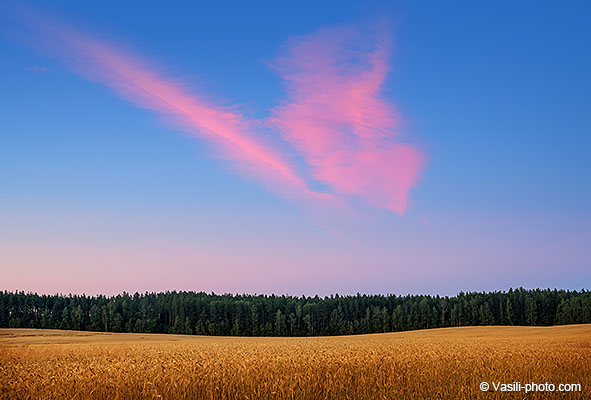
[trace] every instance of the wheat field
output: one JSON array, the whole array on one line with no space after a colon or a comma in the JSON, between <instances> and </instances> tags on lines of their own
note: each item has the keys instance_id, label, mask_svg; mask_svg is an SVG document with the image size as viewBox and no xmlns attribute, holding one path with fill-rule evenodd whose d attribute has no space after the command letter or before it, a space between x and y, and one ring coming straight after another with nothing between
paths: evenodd
<instances>
[{"instance_id":1,"label":"wheat field","mask_svg":"<svg viewBox=\"0 0 591 400\"><path fill-rule=\"evenodd\" d=\"M591 324L556 327L468 327L342 337L284 338L207 337L174 335L101 333L16 329L0 329L0 397L4 399L367 399L591 399ZM555 392L493 392L495 383L555 383ZM581 391L558 393L560 383L580 384ZM483 392L480 387L482 381L489 383L491 392Z\"/></svg>"}]
</instances>

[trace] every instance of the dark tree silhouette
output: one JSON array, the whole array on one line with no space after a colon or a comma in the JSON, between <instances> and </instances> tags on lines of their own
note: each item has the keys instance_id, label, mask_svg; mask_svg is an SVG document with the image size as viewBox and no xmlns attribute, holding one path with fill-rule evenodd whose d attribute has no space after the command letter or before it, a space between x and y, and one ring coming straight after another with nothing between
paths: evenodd
<instances>
[{"instance_id":1,"label":"dark tree silhouette","mask_svg":"<svg viewBox=\"0 0 591 400\"><path fill-rule=\"evenodd\" d=\"M400 296L392 295L370 295L315 297L299 297L267 295L221 295L191 292L139 293L132 295L125 293L113 297L76 295L43 295L21 292L0 291L0 327L63 329L120 332L169 333L206 335L287 336L341 335L398 331L456 326L497 325L543 325L591 323L591 292L586 290L576 291L542 289L528 290L522 288L505 292L477 293L461 293L453 297L417 295Z\"/></svg>"}]
</instances>

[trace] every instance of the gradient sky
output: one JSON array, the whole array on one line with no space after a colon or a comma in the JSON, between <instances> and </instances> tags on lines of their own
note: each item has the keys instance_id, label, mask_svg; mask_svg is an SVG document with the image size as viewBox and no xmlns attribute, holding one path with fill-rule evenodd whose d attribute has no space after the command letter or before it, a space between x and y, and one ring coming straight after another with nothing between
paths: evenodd
<instances>
[{"instance_id":1,"label":"gradient sky","mask_svg":"<svg viewBox=\"0 0 591 400\"><path fill-rule=\"evenodd\" d=\"M591 288L591 100L591 27L589 2L367 2L219 3L191 3L162 6L133 2L75 2L27 3L2 1L0 13L0 289L87 294L176 290L288 294L423 293L450 295L460 291L499 290L518 287Z\"/></svg>"}]
</instances>

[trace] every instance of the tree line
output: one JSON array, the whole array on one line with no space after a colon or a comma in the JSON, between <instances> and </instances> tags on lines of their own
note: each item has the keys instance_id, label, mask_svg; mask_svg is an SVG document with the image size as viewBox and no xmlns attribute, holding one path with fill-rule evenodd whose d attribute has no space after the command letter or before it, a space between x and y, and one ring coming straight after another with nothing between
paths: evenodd
<instances>
[{"instance_id":1,"label":"tree line","mask_svg":"<svg viewBox=\"0 0 591 400\"><path fill-rule=\"evenodd\" d=\"M301 297L266 295L222 295L182 291L176 292L133 294L124 293L116 296L56 295L39 295L35 293L0 291L0 327L61 329L116 332L166 333L209 335L266 336L309 336L361 334L459 326L498 325L515 325L544 326L566 324L591 323L591 292L587 290L573 291L542 289L528 290L520 288L506 292L461 293L452 297L421 295L369 295L314 297Z\"/></svg>"}]
</instances>

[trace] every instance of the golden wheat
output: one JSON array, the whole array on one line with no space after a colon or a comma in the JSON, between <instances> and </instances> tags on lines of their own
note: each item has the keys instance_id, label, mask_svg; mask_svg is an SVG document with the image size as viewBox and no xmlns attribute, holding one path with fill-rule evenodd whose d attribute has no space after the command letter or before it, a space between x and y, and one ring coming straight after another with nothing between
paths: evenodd
<instances>
[{"instance_id":1,"label":"golden wheat","mask_svg":"<svg viewBox=\"0 0 591 400\"><path fill-rule=\"evenodd\" d=\"M271 399L551 399L583 399L591 397L591 325L556 327L470 327L344 337L284 338L244 338L165 335L92 333L14 329L0 329L0 397L8 399ZM583 391L568 393L533 392L493 393L480 391L480 381L493 382L579 383Z\"/></svg>"}]
</instances>

